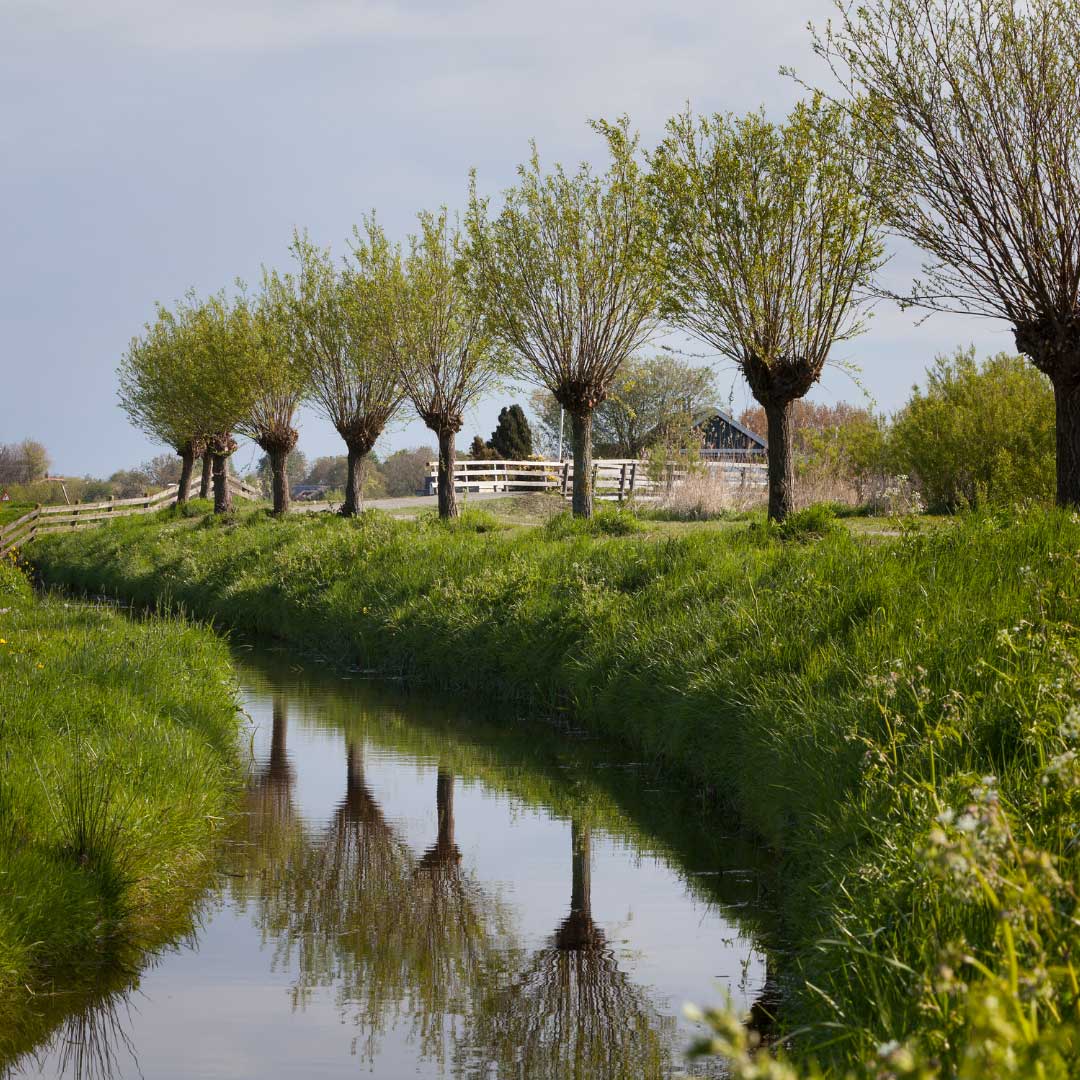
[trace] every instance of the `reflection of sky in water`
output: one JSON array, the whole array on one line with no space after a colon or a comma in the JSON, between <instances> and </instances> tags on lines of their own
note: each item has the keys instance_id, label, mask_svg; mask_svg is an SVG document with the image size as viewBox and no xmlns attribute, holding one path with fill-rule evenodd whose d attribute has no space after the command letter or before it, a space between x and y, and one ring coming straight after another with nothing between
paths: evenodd
<instances>
[{"instance_id":1,"label":"reflection of sky in water","mask_svg":"<svg viewBox=\"0 0 1080 1080\"><path fill-rule=\"evenodd\" d=\"M244 911L229 898L211 904L197 946L165 954L142 978L125 1026L145 1078L328 1077L364 1072L381 1077L444 1075L433 1061L421 1059L405 1022L381 1034L373 1065L353 1052L357 1034L350 1000L341 1000L340 985L316 986L295 1009L292 992L297 982L297 953L282 963L253 920L254 903L249 899ZM594 830L591 847L591 911L621 972L662 1014L677 1015L686 1000L710 1001L729 988L737 1004L747 1008L764 980L763 964L744 935L715 908L692 896L676 871L619 839ZM508 907L512 940L526 958L547 947L571 903L571 824L507 795L459 778L454 785L453 808L461 871L488 896ZM346 790L346 758L341 730L327 726L309 689L303 707L288 705L287 752L293 775L292 806L314 836L329 828ZM377 728L364 739L363 772L365 783L394 832L418 858L436 841L436 762L403 755L380 740ZM271 694L248 689L245 705L256 724L253 744L257 767L269 760L271 733ZM26 1070L26 1075L58 1075L56 1052ZM681 1051L691 1035L681 1018L672 1045ZM399 715L410 707L405 699L395 707ZM346 693L363 692L345 683Z\"/></svg>"}]
</instances>

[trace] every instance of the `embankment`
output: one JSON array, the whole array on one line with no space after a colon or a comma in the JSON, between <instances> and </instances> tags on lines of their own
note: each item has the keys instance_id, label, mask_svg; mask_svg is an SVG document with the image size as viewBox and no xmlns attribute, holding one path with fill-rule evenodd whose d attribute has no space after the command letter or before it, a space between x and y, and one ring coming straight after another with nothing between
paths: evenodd
<instances>
[{"instance_id":1,"label":"embankment","mask_svg":"<svg viewBox=\"0 0 1080 1080\"><path fill-rule=\"evenodd\" d=\"M976 516L869 542L838 530L813 543L783 542L763 529L697 533L659 539L565 525L503 532L482 514L454 526L400 522L372 513L352 522L325 516L276 521L258 513L231 522L167 514L35 543L32 555L45 581L147 603L178 603L194 614L351 663L538 710L563 710L719 793L782 860L783 913L796 960L789 968L786 1021L801 1030L794 1046L832 1067L911 1075L1071 1075L1079 1061L1074 1025L1080 998L1076 969L1076 829L1080 808L1077 627L1080 623L1080 525L1068 514L1034 512L1009 516ZM911 1047L921 1072L908 1072L893 1041Z\"/></svg>"},{"instance_id":2,"label":"embankment","mask_svg":"<svg viewBox=\"0 0 1080 1080\"><path fill-rule=\"evenodd\" d=\"M128 983L144 952L190 929L192 907L208 876L211 839L230 807L239 779L238 744L239 717L228 648L208 630L176 618L135 621L101 607L35 597L25 576L6 559L0 567L0 1065L33 1044L63 1015L78 1011L81 1003Z\"/></svg>"}]
</instances>

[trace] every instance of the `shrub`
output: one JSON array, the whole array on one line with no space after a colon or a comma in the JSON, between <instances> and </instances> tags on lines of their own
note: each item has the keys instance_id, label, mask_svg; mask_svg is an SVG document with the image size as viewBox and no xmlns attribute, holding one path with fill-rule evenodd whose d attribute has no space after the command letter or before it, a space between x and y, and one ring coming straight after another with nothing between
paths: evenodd
<instances>
[{"instance_id":1,"label":"shrub","mask_svg":"<svg viewBox=\"0 0 1080 1080\"><path fill-rule=\"evenodd\" d=\"M929 373L926 391L915 390L910 402L895 416L889 442L889 452L895 471L915 478L930 511L951 511L967 506L1008 504L1028 500L1049 503L1053 498L1055 471L1055 412L1051 382L1023 357L1001 353L978 365L973 348L937 358Z\"/></svg>"}]
</instances>

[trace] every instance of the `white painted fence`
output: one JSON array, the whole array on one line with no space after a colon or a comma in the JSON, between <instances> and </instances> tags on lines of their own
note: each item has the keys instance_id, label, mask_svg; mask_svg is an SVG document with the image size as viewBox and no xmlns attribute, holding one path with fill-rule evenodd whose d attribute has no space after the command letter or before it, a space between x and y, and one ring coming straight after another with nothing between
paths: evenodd
<instances>
[{"instance_id":1,"label":"white painted fence","mask_svg":"<svg viewBox=\"0 0 1080 1080\"><path fill-rule=\"evenodd\" d=\"M466 492L502 492L557 491L567 498L572 492L574 469L572 461L495 461L463 459L456 462L454 476L455 490ZM682 483L688 474L687 470L674 464L658 467L649 462L632 459L594 459L592 478L595 498L618 500L657 498ZM705 471L719 481L738 488L764 488L768 481L764 463L722 460L701 462L696 471ZM434 493L437 481L437 462L428 462L427 494Z\"/></svg>"}]
</instances>

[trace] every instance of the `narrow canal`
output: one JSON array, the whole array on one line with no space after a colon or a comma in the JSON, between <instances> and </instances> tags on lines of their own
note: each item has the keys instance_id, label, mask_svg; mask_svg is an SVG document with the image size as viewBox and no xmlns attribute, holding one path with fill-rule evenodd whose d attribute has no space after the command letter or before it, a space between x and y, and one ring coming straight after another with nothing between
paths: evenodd
<instances>
[{"instance_id":1,"label":"narrow canal","mask_svg":"<svg viewBox=\"0 0 1080 1080\"><path fill-rule=\"evenodd\" d=\"M764 961L753 942L764 916L753 852L735 837L723 835L694 798L585 738L533 723L470 715L382 684L333 673L283 653L239 652L244 705L252 720L251 766L241 815L220 846L220 875L189 939L153 958L131 986L89 1004L12 1069L15 1076L190 1078L380 1077L633 1078L687 1074L683 1053L693 1032L680 1015L684 1001L713 1002L726 992L747 1009L765 983Z\"/></svg>"}]
</instances>

